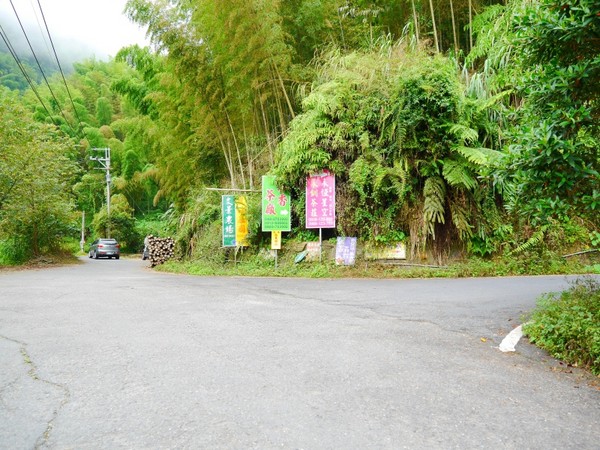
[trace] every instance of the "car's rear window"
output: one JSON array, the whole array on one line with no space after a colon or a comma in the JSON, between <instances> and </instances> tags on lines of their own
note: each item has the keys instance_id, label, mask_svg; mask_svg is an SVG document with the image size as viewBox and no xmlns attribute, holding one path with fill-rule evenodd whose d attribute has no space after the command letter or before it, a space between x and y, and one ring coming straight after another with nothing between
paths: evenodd
<instances>
[{"instance_id":1,"label":"car's rear window","mask_svg":"<svg viewBox=\"0 0 600 450\"><path fill-rule=\"evenodd\" d=\"M100 242L110 244L116 244L117 242L116 240L112 239L104 239L100 240Z\"/></svg>"}]
</instances>

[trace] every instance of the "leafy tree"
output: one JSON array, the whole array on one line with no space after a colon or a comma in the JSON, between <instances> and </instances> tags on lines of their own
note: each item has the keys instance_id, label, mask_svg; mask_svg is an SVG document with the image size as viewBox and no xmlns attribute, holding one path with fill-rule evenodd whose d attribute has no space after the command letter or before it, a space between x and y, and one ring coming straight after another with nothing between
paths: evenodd
<instances>
[{"instance_id":1,"label":"leafy tree","mask_svg":"<svg viewBox=\"0 0 600 450\"><path fill-rule=\"evenodd\" d=\"M136 250L140 245L141 239L135 229L135 220L132 209L124 195L120 194L114 194L111 198L110 218L106 207L99 210L94 216L92 223L92 227L95 237L107 237L110 232L110 237L116 238L123 247L130 250Z\"/></svg>"},{"instance_id":2,"label":"leafy tree","mask_svg":"<svg viewBox=\"0 0 600 450\"><path fill-rule=\"evenodd\" d=\"M99 125L108 125L112 122L113 110L112 105L109 99L105 97L99 97L96 102L96 118Z\"/></svg>"},{"instance_id":3,"label":"leafy tree","mask_svg":"<svg viewBox=\"0 0 600 450\"><path fill-rule=\"evenodd\" d=\"M0 87L0 115L3 119L0 123L0 240L9 240L21 248L16 254L26 257L57 249L60 245L61 239L70 232L73 206L69 193L70 184L73 179L74 165L63 155L69 143L66 139L61 138L54 127L33 122L16 97Z\"/></svg>"},{"instance_id":4,"label":"leafy tree","mask_svg":"<svg viewBox=\"0 0 600 450\"><path fill-rule=\"evenodd\" d=\"M106 187L104 174L97 171L96 172L84 174L78 182L73 185L73 191L76 196L76 201L78 209L86 212L90 216L100 209L105 200L105 187Z\"/></svg>"},{"instance_id":5,"label":"leafy tree","mask_svg":"<svg viewBox=\"0 0 600 450\"><path fill-rule=\"evenodd\" d=\"M524 74L519 87L526 100L522 113L523 123L510 150L509 168L515 172L517 191L511 205L535 220L542 221L549 217L565 217L575 214L585 215L600 224L597 217L600 210L600 162L597 149L600 142L600 56L600 10L597 2L590 0L575 0L569 1L544 0L534 2L515 16L518 49L523 53Z\"/></svg>"},{"instance_id":6,"label":"leafy tree","mask_svg":"<svg viewBox=\"0 0 600 450\"><path fill-rule=\"evenodd\" d=\"M559 2L555 0L539 0L526 3L514 1L503 7L494 7L484 18L489 20L478 35L478 45L470 59L485 58L483 66L490 89L512 89L510 107L515 111L510 122L506 122L508 151L503 168L495 174L497 180L508 187L506 199L508 208L534 224L543 224L552 218L564 221L570 216L586 217L598 225L598 210L600 206L599 175L600 163L598 157L600 105L600 47L596 44L600 38L600 20L597 2L585 0Z\"/></svg>"}]
</instances>

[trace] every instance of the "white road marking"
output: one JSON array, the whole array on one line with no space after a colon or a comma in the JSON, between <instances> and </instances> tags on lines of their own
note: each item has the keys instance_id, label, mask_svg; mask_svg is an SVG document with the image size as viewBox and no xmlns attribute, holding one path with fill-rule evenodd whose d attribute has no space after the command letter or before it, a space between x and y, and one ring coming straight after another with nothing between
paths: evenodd
<instances>
[{"instance_id":1,"label":"white road marking","mask_svg":"<svg viewBox=\"0 0 600 450\"><path fill-rule=\"evenodd\" d=\"M514 329L504 338L499 347L499 350L503 352L515 352L515 347L522 336L523 336L522 325L520 325Z\"/></svg>"}]
</instances>

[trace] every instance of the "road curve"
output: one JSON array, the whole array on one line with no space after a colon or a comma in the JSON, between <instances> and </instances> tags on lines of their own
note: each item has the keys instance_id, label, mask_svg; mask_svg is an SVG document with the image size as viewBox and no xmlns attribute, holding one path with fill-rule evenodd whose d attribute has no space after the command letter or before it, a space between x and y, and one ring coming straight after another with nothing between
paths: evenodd
<instances>
[{"instance_id":1,"label":"road curve","mask_svg":"<svg viewBox=\"0 0 600 450\"><path fill-rule=\"evenodd\" d=\"M314 280L302 279L199 277L154 273L142 260L82 260L78 266L0 273L0 449L236 448L377 449L420 448L600 448L600 392L597 379L562 365L522 340L514 353L501 353L497 348L504 336L519 324L540 293L564 289L568 284L566 277L526 277L413 280Z\"/></svg>"}]
</instances>

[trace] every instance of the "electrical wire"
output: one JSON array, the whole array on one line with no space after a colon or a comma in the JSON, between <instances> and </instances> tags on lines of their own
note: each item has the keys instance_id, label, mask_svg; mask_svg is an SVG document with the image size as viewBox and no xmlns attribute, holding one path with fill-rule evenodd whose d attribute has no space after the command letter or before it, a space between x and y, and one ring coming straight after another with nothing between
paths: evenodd
<instances>
[{"instance_id":1,"label":"electrical wire","mask_svg":"<svg viewBox=\"0 0 600 450\"><path fill-rule=\"evenodd\" d=\"M63 82L66 88L67 92L69 98L75 114L77 118L79 126L79 131L81 131L81 125L82 121L75 106L71 93L69 88L62 68L58 57L54 43L49 30L43 10L41 5L40 0L37 0L38 5L46 30L57 64L62 77Z\"/></svg>"},{"instance_id":2,"label":"electrical wire","mask_svg":"<svg viewBox=\"0 0 600 450\"><path fill-rule=\"evenodd\" d=\"M33 81L25 69L21 61L15 51L7 35L0 24L0 36L4 42L7 47L9 51L27 82L41 104L50 119L55 126L60 127L54 120L54 119L38 92Z\"/></svg>"},{"instance_id":3,"label":"electrical wire","mask_svg":"<svg viewBox=\"0 0 600 450\"><path fill-rule=\"evenodd\" d=\"M60 111L60 113L68 127L72 130L74 134L77 134L76 130L73 128L64 114L63 110L60 107L60 103L56 97L43 70L31 43L22 23L17 11L14 5L13 0L9 0L23 33L35 60L42 76L56 104Z\"/></svg>"},{"instance_id":4,"label":"electrical wire","mask_svg":"<svg viewBox=\"0 0 600 450\"><path fill-rule=\"evenodd\" d=\"M35 18L41 37L43 40L46 50L49 56L51 52L48 40L45 35L41 24L39 14L34 4L33 0L29 0L32 12Z\"/></svg>"}]
</instances>

